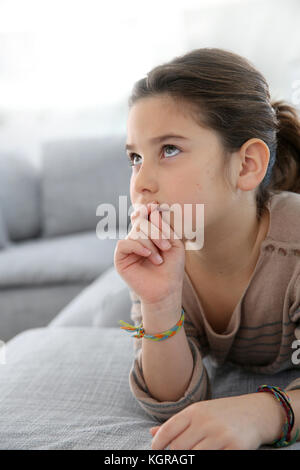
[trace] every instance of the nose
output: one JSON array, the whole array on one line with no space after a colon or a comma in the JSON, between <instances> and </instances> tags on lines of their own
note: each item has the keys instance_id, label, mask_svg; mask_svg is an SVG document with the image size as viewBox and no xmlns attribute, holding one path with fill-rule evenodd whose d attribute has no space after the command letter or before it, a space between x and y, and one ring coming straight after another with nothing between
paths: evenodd
<instances>
[{"instance_id":1,"label":"nose","mask_svg":"<svg viewBox=\"0 0 300 470\"><path fill-rule=\"evenodd\" d=\"M151 195L158 191L159 181L158 172L154 165L148 162L148 164L143 162L137 171L132 176L132 180L131 180L133 187L134 191L138 194L143 195L139 198L147 201L151 200Z\"/></svg>"}]
</instances>

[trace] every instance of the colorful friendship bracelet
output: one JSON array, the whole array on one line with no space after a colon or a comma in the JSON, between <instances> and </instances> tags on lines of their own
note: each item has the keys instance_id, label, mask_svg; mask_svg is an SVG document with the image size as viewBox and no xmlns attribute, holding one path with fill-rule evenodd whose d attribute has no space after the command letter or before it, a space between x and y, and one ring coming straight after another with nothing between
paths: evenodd
<instances>
[{"instance_id":1,"label":"colorful friendship bracelet","mask_svg":"<svg viewBox=\"0 0 300 470\"><path fill-rule=\"evenodd\" d=\"M184 310L182 307L182 312L181 317L177 323L170 329L163 332L159 334L150 335L146 334L143 327L143 323L142 323L138 326L130 325L130 324L123 321L124 320L119 320L119 323L124 324L119 328L129 331L137 331L137 334L135 334L130 336L137 338L142 338L142 337L156 341L159 341L164 340L175 335L180 329L184 323Z\"/></svg>"},{"instance_id":2,"label":"colorful friendship bracelet","mask_svg":"<svg viewBox=\"0 0 300 470\"><path fill-rule=\"evenodd\" d=\"M296 442L299 435L300 430L297 428L296 434L292 440L291 437L291 432L294 425L294 413L292 407L290 403L290 399L286 393L280 388L275 386L261 385L255 392L268 392L272 394L281 405L284 409L287 416L287 421L284 425L280 437L268 445L279 447L285 447L290 445Z\"/></svg>"}]
</instances>

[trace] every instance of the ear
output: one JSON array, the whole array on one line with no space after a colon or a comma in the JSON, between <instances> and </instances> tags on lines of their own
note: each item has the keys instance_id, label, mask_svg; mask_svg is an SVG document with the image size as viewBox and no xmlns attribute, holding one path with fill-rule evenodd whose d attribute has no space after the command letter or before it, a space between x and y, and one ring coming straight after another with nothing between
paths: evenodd
<instances>
[{"instance_id":1,"label":"ear","mask_svg":"<svg viewBox=\"0 0 300 470\"><path fill-rule=\"evenodd\" d=\"M238 174L236 182L236 186L243 191L247 191L255 189L263 179L267 171L270 155L269 148L263 140L255 138L252 138L243 144L237 154L237 162Z\"/></svg>"}]
</instances>

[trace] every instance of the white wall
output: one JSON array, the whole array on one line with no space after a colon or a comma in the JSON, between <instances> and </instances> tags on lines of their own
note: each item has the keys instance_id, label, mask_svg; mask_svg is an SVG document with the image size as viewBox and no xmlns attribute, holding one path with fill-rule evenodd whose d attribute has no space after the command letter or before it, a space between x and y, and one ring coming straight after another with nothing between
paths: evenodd
<instances>
[{"instance_id":1,"label":"white wall","mask_svg":"<svg viewBox=\"0 0 300 470\"><path fill-rule=\"evenodd\" d=\"M221 47L246 56L264 74L269 83L272 98L285 98L298 107L300 102L300 0L294 0L181 0L138 0L121 0L106 2L91 0L0 0L0 151L21 151L38 164L40 145L43 140L73 136L97 136L109 133L126 133L127 101L133 83L147 73L154 66L197 47Z\"/></svg>"}]
</instances>

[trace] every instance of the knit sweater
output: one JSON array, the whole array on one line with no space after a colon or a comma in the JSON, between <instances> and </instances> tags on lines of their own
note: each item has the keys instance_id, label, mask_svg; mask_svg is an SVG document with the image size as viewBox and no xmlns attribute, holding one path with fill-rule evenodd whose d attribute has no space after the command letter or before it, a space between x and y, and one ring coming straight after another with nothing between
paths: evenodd
<instances>
[{"instance_id":1,"label":"knit sweater","mask_svg":"<svg viewBox=\"0 0 300 470\"><path fill-rule=\"evenodd\" d=\"M273 374L286 369L295 368L299 369L299 378L288 384L284 390L300 389L300 364L291 357L296 350L291 346L295 340L299 340L298 349L300 345L300 194L287 191L273 191L267 206L270 216L269 231L261 244L259 256L250 280L233 312L226 329L222 334L216 333L207 321L201 302L186 271L184 273L182 296L182 305L185 311L184 328L193 358L193 370L190 382L183 396L176 401L158 401L150 394L143 375L142 362L142 341L150 341L145 338L133 338L134 348L134 359L129 375L129 383L131 391L141 406L148 414L161 420L166 420L192 403L211 398L211 386L208 374L202 360L208 354L215 365L220 366L227 361L237 364L249 371L257 373ZM142 323L141 300L133 290L129 288L132 304L130 316L136 327Z\"/></svg>"}]
</instances>

